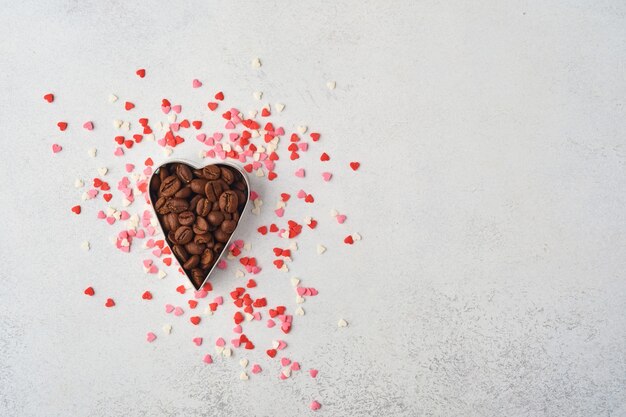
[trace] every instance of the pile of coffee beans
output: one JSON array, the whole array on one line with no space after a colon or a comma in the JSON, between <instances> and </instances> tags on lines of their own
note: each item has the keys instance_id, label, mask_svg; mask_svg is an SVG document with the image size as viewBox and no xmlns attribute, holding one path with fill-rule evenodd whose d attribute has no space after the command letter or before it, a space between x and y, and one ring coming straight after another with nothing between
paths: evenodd
<instances>
[{"instance_id":1,"label":"pile of coffee beans","mask_svg":"<svg viewBox=\"0 0 626 417\"><path fill-rule=\"evenodd\" d=\"M197 169L183 163L172 163L161 166L152 178L150 185L151 198L167 240L176 258L197 289L202 285L208 273L217 261L236 227L248 198L248 191L246 183L241 173L228 165L216 164Z\"/></svg>"}]
</instances>

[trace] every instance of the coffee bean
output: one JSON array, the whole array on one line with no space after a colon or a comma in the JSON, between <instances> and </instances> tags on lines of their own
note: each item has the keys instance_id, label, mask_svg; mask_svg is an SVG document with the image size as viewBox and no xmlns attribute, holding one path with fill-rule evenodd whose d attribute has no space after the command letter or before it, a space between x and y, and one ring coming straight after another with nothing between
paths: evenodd
<instances>
[{"instance_id":1,"label":"coffee bean","mask_svg":"<svg viewBox=\"0 0 626 417\"><path fill-rule=\"evenodd\" d=\"M219 179L222 173L221 169L216 165L210 165L202 169L203 177L209 180L215 180Z\"/></svg>"},{"instance_id":2,"label":"coffee bean","mask_svg":"<svg viewBox=\"0 0 626 417\"><path fill-rule=\"evenodd\" d=\"M156 212L163 215L167 214L171 211L167 205L167 201L166 197L159 197L156 201L154 205Z\"/></svg>"},{"instance_id":3,"label":"coffee bean","mask_svg":"<svg viewBox=\"0 0 626 417\"><path fill-rule=\"evenodd\" d=\"M191 184L192 191L197 194L201 194L204 195L205 193L205 188L207 183L207 179L203 179L197 178L198 179L193 179L190 184Z\"/></svg>"},{"instance_id":4,"label":"coffee bean","mask_svg":"<svg viewBox=\"0 0 626 417\"><path fill-rule=\"evenodd\" d=\"M191 211L185 211L178 214L178 220L181 226L188 226L192 225L195 221L196 217Z\"/></svg>"},{"instance_id":5,"label":"coffee bean","mask_svg":"<svg viewBox=\"0 0 626 417\"><path fill-rule=\"evenodd\" d=\"M178 220L178 215L174 213L169 213L163 217L163 224L166 231L172 231L177 229L180 225L179 221Z\"/></svg>"},{"instance_id":6,"label":"coffee bean","mask_svg":"<svg viewBox=\"0 0 626 417\"><path fill-rule=\"evenodd\" d=\"M183 264L183 268L186 269L192 269L194 268L199 264L200 258L198 255L191 255L188 260Z\"/></svg>"},{"instance_id":7,"label":"coffee bean","mask_svg":"<svg viewBox=\"0 0 626 417\"><path fill-rule=\"evenodd\" d=\"M172 251L177 258L178 258L179 262L184 263L188 258L188 254L186 250L185 250L183 246L177 244L172 247Z\"/></svg>"},{"instance_id":8,"label":"coffee bean","mask_svg":"<svg viewBox=\"0 0 626 417\"><path fill-rule=\"evenodd\" d=\"M176 174L182 182L189 184L193 178L193 174L191 170L187 165L183 164L177 164L175 170Z\"/></svg>"},{"instance_id":9,"label":"coffee bean","mask_svg":"<svg viewBox=\"0 0 626 417\"><path fill-rule=\"evenodd\" d=\"M213 242L213 235L208 233L204 234L196 234L194 238L194 243L199 244L197 245L204 244L212 244Z\"/></svg>"},{"instance_id":10,"label":"coffee bean","mask_svg":"<svg viewBox=\"0 0 626 417\"><path fill-rule=\"evenodd\" d=\"M164 166L160 168L159 171L158 175L161 182L163 182L167 176L168 177L170 175L167 167L165 166Z\"/></svg>"},{"instance_id":11,"label":"coffee bean","mask_svg":"<svg viewBox=\"0 0 626 417\"><path fill-rule=\"evenodd\" d=\"M238 197L234 191L229 190L224 192L220 195L219 202L219 206L221 211L229 213L233 213L237 210L238 202Z\"/></svg>"},{"instance_id":12,"label":"coffee bean","mask_svg":"<svg viewBox=\"0 0 626 417\"><path fill-rule=\"evenodd\" d=\"M167 177L163 180L161 185L159 191L162 196L169 197L173 196L181 187L181 183L177 176L172 175Z\"/></svg>"},{"instance_id":13,"label":"coffee bean","mask_svg":"<svg viewBox=\"0 0 626 417\"><path fill-rule=\"evenodd\" d=\"M179 198L174 198L167 200L166 205L169 210L170 211L174 213L180 213L187 210L189 205L189 204L185 199Z\"/></svg>"},{"instance_id":14,"label":"coffee bean","mask_svg":"<svg viewBox=\"0 0 626 417\"><path fill-rule=\"evenodd\" d=\"M186 199L190 197L192 195L192 191L190 187L188 186L186 186L177 191L174 195L175 198L182 198Z\"/></svg>"},{"instance_id":15,"label":"coffee bean","mask_svg":"<svg viewBox=\"0 0 626 417\"><path fill-rule=\"evenodd\" d=\"M205 250L202 254L200 260L200 264L205 268L211 266L214 260L215 256L212 250L210 249L205 249Z\"/></svg>"},{"instance_id":16,"label":"coffee bean","mask_svg":"<svg viewBox=\"0 0 626 417\"><path fill-rule=\"evenodd\" d=\"M181 245L183 245L189 242L193 239L193 233L192 229L186 226L181 226L176 230L175 235L176 242Z\"/></svg>"},{"instance_id":17,"label":"coffee bean","mask_svg":"<svg viewBox=\"0 0 626 417\"><path fill-rule=\"evenodd\" d=\"M152 193L156 193L159 189L161 184L161 179L157 176L153 176L151 181L150 184L150 190Z\"/></svg>"},{"instance_id":18,"label":"coffee bean","mask_svg":"<svg viewBox=\"0 0 626 417\"><path fill-rule=\"evenodd\" d=\"M208 214L207 218L209 222L211 225L216 226L220 225L224 220L224 215L222 212L218 211L212 211Z\"/></svg>"},{"instance_id":19,"label":"coffee bean","mask_svg":"<svg viewBox=\"0 0 626 417\"><path fill-rule=\"evenodd\" d=\"M209 213L211 208L211 203L205 198L203 198L198 201L196 208L196 213L200 216L205 217L210 214Z\"/></svg>"},{"instance_id":20,"label":"coffee bean","mask_svg":"<svg viewBox=\"0 0 626 417\"><path fill-rule=\"evenodd\" d=\"M228 185L222 180L217 180L215 181L210 181L206 183L205 190L205 194L207 198L210 202L217 202L221 193L228 189Z\"/></svg>"},{"instance_id":21,"label":"coffee bean","mask_svg":"<svg viewBox=\"0 0 626 417\"><path fill-rule=\"evenodd\" d=\"M218 229L214 232L214 236L217 241L220 242L224 243L228 241L230 237L230 233L225 233L222 229Z\"/></svg>"},{"instance_id":22,"label":"coffee bean","mask_svg":"<svg viewBox=\"0 0 626 417\"><path fill-rule=\"evenodd\" d=\"M189 242L189 243L185 245L185 248L189 254L196 255L200 255L206 249L206 245L204 244L199 244L194 241L194 242ZM198 235L197 235L193 237L195 241L195 237L200 236Z\"/></svg>"},{"instance_id":23,"label":"coffee bean","mask_svg":"<svg viewBox=\"0 0 626 417\"><path fill-rule=\"evenodd\" d=\"M233 172L228 168L222 167L221 169L220 167L221 173L221 178L227 183L225 184L231 185L235 180L235 176Z\"/></svg>"},{"instance_id":24,"label":"coffee bean","mask_svg":"<svg viewBox=\"0 0 626 417\"><path fill-rule=\"evenodd\" d=\"M193 232L200 235L208 232L209 226L208 222L202 217L197 217L193 226Z\"/></svg>"},{"instance_id":25,"label":"coffee bean","mask_svg":"<svg viewBox=\"0 0 626 417\"><path fill-rule=\"evenodd\" d=\"M231 234L233 233L237 225L237 222L233 220L225 220L225 221L221 223L220 229L224 232L230 235Z\"/></svg>"},{"instance_id":26,"label":"coffee bean","mask_svg":"<svg viewBox=\"0 0 626 417\"><path fill-rule=\"evenodd\" d=\"M194 268L191 272L191 278L193 283L196 288L200 288L206 277L206 275L202 270L198 268Z\"/></svg>"}]
</instances>

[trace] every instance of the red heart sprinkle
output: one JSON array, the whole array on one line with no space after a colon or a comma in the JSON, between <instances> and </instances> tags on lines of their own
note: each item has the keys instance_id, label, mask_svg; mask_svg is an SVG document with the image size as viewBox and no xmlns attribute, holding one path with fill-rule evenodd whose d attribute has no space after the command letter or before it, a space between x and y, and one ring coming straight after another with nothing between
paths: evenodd
<instances>
[{"instance_id":1,"label":"red heart sprinkle","mask_svg":"<svg viewBox=\"0 0 626 417\"><path fill-rule=\"evenodd\" d=\"M268 180L272 181L273 180L279 176L273 171L269 171L268 174Z\"/></svg>"},{"instance_id":2,"label":"red heart sprinkle","mask_svg":"<svg viewBox=\"0 0 626 417\"><path fill-rule=\"evenodd\" d=\"M181 285L177 287L176 290L178 292L181 294L184 294L186 291L186 289L184 285Z\"/></svg>"},{"instance_id":3,"label":"red heart sprinkle","mask_svg":"<svg viewBox=\"0 0 626 417\"><path fill-rule=\"evenodd\" d=\"M278 232L279 229L278 228L275 224L271 224L270 227L269 231L273 233Z\"/></svg>"},{"instance_id":4,"label":"red heart sprinkle","mask_svg":"<svg viewBox=\"0 0 626 417\"><path fill-rule=\"evenodd\" d=\"M197 120L192 122L192 124L198 131L202 126L202 121L199 121Z\"/></svg>"},{"instance_id":5,"label":"red heart sprinkle","mask_svg":"<svg viewBox=\"0 0 626 417\"><path fill-rule=\"evenodd\" d=\"M77 205L73 207L72 206L71 211L78 215L79 214L81 213L81 206L79 205Z\"/></svg>"},{"instance_id":6,"label":"red heart sprinkle","mask_svg":"<svg viewBox=\"0 0 626 417\"><path fill-rule=\"evenodd\" d=\"M51 93L49 93L43 96L43 97L48 103L52 103L54 100L54 95Z\"/></svg>"},{"instance_id":7,"label":"red heart sprinkle","mask_svg":"<svg viewBox=\"0 0 626 417\"><path fill-rule=\"evenodd\" d=\"M222 92L218 92L215 96L215 99L221 101L224 99L224 94Z\"/></svg>"},{"instance_id":8,"label":"red heart sprinkle","mask_svg":"<svg viewBox=\"0 0 626 417\"><path fill-rule=\"evenodd\" d=\"M67 128L68 124L65 122L58 122L57 125L61 131L65 131Z\"/></svg>"},{"instance_id":9,"label":"red heart sprinkle","mask_svg":"<svg viewBox=\"0 0 626 417\"><path fill-rule=\"evenodd\" d=\"M163 259L163 263L167 265L167 266L171 266L172 260L173 259L168 257Z\"/></svg>"},{"instance_id":10,"label":"red heart sprinkle","mask_svg":"<svg viewBox=\"0 0 626 417\"><path fill-rule=\"evenodd\" d=\"M360 167L360 163L358 162L351 162L350 165L351 169L355 171Z\"/></svg>"},{"instance_id":11,"label":"red heart sprinkle","mask_svg":"<svg viewBox=\"0 0 626 417\"><path fill-rule=\"evenodd\" d=\"M113 299L109 298L106 301L105 306L107 307L111 307L115 306L115 303Z\"/></svg>"},{"instance_id":12,"label":"red heart sprinkle","mask_svg":"<svg viewBox=\"0 0 626 417\"><path fill-rule=\"evenodd\" d=\"M218 105L219 104L214 102L210 102L208 103L208 107L211 111L215 111L217 109Z\"/></svg>"},{"instance_id":13,"label":"red heart sprinkle","mask_svg":"<svg viewBox=\"0 0 626 417\"><path fill-rule=\"evenodd\" d=\"M324 152L320 157L320 160L323 161L329 161L330 159L329 155L328 154Z\"/></svg>"},{"instance_id":14,"label":"red heart sprinkle","mask_svg":"<svg viewBox=\"0 0 626 417\"><path fill-rule=\"evenodd\" d=\"M320 134L318 133L311 133L310 136L314 142L317 142L320 138Z\"/></svg>"},{"instance_id":15,"label":"red heart sprinkle","mask_svg":"<svg viewBox=\"0 0 626 417\"><path fill-rule=\"evenodd\" d=\"M281 197L282 201L287 202L290 198L290 194L285 193L281 193Z\"/></svg>"},{"instance_id":16,"label":"red heart sprinkle","mask_svg":"<svg viewBox=\"0 0 626 417\"><path fill-rule=\"evenodd\" d=\"M314 202L314 198L311 194L307 194L307 196L305 198L305 202L309 203L313 203Z\"/></svg>"},{"instance_id":17,"label":"red heart sprinkle","mask_svg":"<svg viewBox=\"0 0 626 417\"><path fill-rule=\"evenodd\" d=\"M153 160L151 158L147 158L144 163L147 166L153 166Z\"/></svg>"},{"instance_id":18,"label":"red heart sprinkle","mask_svg":"<svg viewBox=\"0 0 626 417\"><path fill-rule=\"evenodd\" d=\"M250 279L246 285L247 288L253 288L257 286L256 281L252 279Z\"/></svg>"},{"instance_id":19,"label":"red heart sprinkle","mask_svg":"<svg viewBox=\"0 0 626 417\"><path fill-rule=\"evenodd\" d=\"M146 74L146 70L144 69L138 69L136 72L136 73L140 78L144 78Z\"/></svg>"},{"instance_id":20,"label":"red heart sprinkle","mask_svg":"<svg viewBox=\"0 0 626 417\"><path fill-rule=\"evenodd\" d=\"M150 300L152 299L152 295L149 291L145 291L142 295L142 299L146 300Z\"/></svg>"},{"instance_id":21,"label":"red heart sprinkle","mask_svg":"<svg viewBox=\"0 0 626 417\"><path fill-rule=\"evenodd\" d=\"M190 319L191 323L195 325L198 325L200 323L201 319L199 316L192 316Z\"/></svg>"},{"instance_id":22,"label":"red heart sprinkle","mask_svg":"<svg viewBox=\"0 0 626 417\"><path fill-rule=\"evenodd\" d=\"M100 185L101 190L106 191L110 190L110 187L108 183L106 182L101 182L101 187Z\"/></svg>"},{"instance_id":23,"label":"red heart sprinkle","mask_svg":"<svg viewBox=\"0 0 626 417\"><path fill-rule=\"evenodd\" d=\"M271 115L270 111L266 108L263 108L261 113L262 117L267 117Z\"/></svg>"},{"instance_id":24,"label":"red heart sprinkle","mask_svg":"<svg viewBox=\"0 0 626 417\"><path fill-rule=\"evenodd\" d=\"M136 106L131 102L127 102L129 101L125 102L125 109L128 111L134 108Z\"/></svg>"},{"instance_id":25,"label":"red heart sprinkle","mask_svg":"<svg viewBox=\"0 0 626 417\"><path fill-rule=\"evenodd\" d=\"M89 287L84 290L84 294L88 295L89 296L93 296L95 293L94 289L91 287Z\"/></svg>"},{"instance_id":26,"label":"red heart sprinkle","mask_svg":"<svg viewBox=\"0 0 626 417\"><path fill-rule=\"evenodd\" d=\"M354 242L354 241L351 235L350 235L348 236L344 239L344 242L347 244L353 244Z\"/></svg>"},{"instance_id":27,"label":"red heart sprinkle","mask_svg":"<svg viewBox=\"0 0 626 417\"><path fill-rule=\"evenodd\" d=\"M188 300L188 303L191 309L195 309L198 304L199 303L195 300Z\"/></svg>"},{"instance_id":28,"label":"red heart sprinkle","mask_svg":"<svg viewBox=\"0 0 626 417\"><path fill-rule=\"evenodd\" d=\"M244 319L244 317L242 313L240 312L236 312L233 317L235 324L240 324Z\"/></svg>"},{"instance_id":29,"label":"red heart sprinkle","mask_svg":"<svg viewBox=\"0 0 626 417\"><path fill-rule=\"evenodd\" d=\"M260 234L265 235L266 235L268 230L267 227L268 226L262 226L257 229L257 230Z\"/></svg>"},{"instance_id":30,"label":"red heart sprinkle","mask_svg":"<svg viewBox=\"0 0 626 417\"><path fill-rule=\"evenodd\" d=\"M106 194L103 194L103 199L108 202L112 199L112 194L108 193L104 193Z\"/></svg>"},{"instance_id":31,"label":"red heart sprinkle","mask_svg":"<svg viewBox=\"0 0 626 417\"><path fill-rule=\"evenodd\" d=\"M277 353L276 349L270 349L266 351L267 355L271 357L272 358L274 358L275 357Z\"/></svg>"}]
</instances>

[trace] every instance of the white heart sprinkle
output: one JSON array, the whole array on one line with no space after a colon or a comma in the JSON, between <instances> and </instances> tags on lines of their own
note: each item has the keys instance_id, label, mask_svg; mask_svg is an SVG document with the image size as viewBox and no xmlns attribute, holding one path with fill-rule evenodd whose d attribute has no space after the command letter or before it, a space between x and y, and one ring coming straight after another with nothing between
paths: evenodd
<instances>
[{"instance_id":1,"label":"white heart sprinkle","mask_svg":"<svg viewBox=\"0 0 626 417\"><path fill-rule=\"evenodd\" d=\"M74 185L76 188L80 188L84 186L84 182L80 179L76 179L74 183Z\"/></svg>"},{"instance_id":2,"label":"white heart sprinkle","mask_svg":"<svg viewBox=\"0 0 626 417\"><path fill-rule=\"evenodd\" d=\"M317 248L317 254L322 254L326 251L326 247L322 245L319 245L318 243Z\"/></svg>"},{"instance_id":3,"label":"white heart sprinkle","mask_svg":"<svg viewBox=\"0 0 626 417\"><path fill-rule=\"evenodd\" d=\"M242 359L239 361L240 367L241 365L244 369L248 364L249 363L247 359Z\"/></svg>"},{"instance_id":4,"label":"white heart sprinkle","mask_svg":"<svg viewBox=\"0 0 626 417\"><path fill-rule=\"evenodd\" d=\"M297 304L301 304L305 302L305 299L302 297L298 295L297 297L296 295L296 302Z\"/></svg>"},{"instance_id":5,"label":"white heart sprinkle","mask_svg":"<svg viewBox=\"0 0 626 417\"><path fill-rule=\"evenodd\" d=\"M297 286L300 282L301 281L297 278L291 278L292 287L293 286Z\"/></svg>"},{"instance_id":6,"label":"white heart sprinkle","mask_svg":"<svg viewBox=\"0 0 626 417\"><path fill-rule=\"evenodd\" d=\"M263 92L257 91L256 90L253 94L254 98L257 100L261 100L262 96L263 96Z\"/></svg>"},{"instance_id":7,"label":"white heart sprinkle","mask_svg":"<svg viewBox=\"0 0 626 417\"><path fill-rule=\"evenodd\" d=\"M306 133L306 132L308 129L308 127L304 125L300 125L302 126L298 126L297 130L302 134Z\"/></svg>"},{"instance_id":8,"label":"white heart sprinkle","mask_svg":"<svg viewBox=\"0 0 626 417\"><path fill-rule=\"evenodd\" d=\"M113 126L117 129L119 129L121 126L123 122L120 120L115 119L114 121L113 119Z\"/></svg>"},{"instance_id":9,"label":"white heart sprinkle","mask_svg":"<svg viewBox=\"0 0 626 417\"><path fill-rule=\"evenodd\" d=\"M334 81L330 81L326 83L327 88L330 90L334 90L336 87L336 82Z\"/></svg>"},{"instance_id":10,"label":"white heart sprinkle","mask_svg":"<svg viewBox=\"0 0 626 417\"><path fill-rule=\"evenodd\" d=\"M295 312L295 314L299 316L303 316L305 313L302 307L298 307Z\"/></svg>"},{"instance_id":11,"label":"white heart sprinkle","mask_svg":"<svg viewBox=\"0 0 626 417\"><path fill-rule=\"evenodd\" d=\"M232 353L231 349L229 348L224 348L223 355L225 357L230 357Z\"/></svg>"},{"instance_id":12,"label":"white heart sprinkle","mask_svg":"<svg viewBox=\"0 0 626 417\"><path fill-rule=\"evenodd\" d=\"M247 381L249 379L248 375L244 372L243 371L240 375L240 380Z\"/></svg>"},{"instance_id":13,"label":"white heart sprinkle","mask_svg":"<svg viewBox=\"0 0 626 417\"><path fill-rule=\"evenodd\" d=\"M261 67L262 65L262 64L259 58L254 58L251 64L253 68L257 69Z\"/></svg>"},{"instance_id":14,"label":"white heart sprinkle","mask_svg":"<svg viewBox=\"0 0 626 417\"><path fill-rule=\"evenodd\" d=\"M342 328L343 327L347 327L348 325L348 324L344 319L340 319L337 324L338 326L338 327Z\"/></svg>"},{"instance_id":15,"label":"white heart sprinkle","mask_svg":"<svg viewBox=\"0 0 626 417\"><path fill-rule=\"evenodd\" d=\"M110 94L108 98L108 101L111 103L117 102L118 98L116 95L112 94Z\"/></svg>"},{"instance_id":16,"label":"white heart sprinkle","mask_svg":"<svg viewBox=\"0 0 626 417\"><path fill-rule=\"evenodd\" d=\"M98 169L99 174L102 176L106 175L108 171L108 168L104 167L102 167Z\"/></svg>"},{"instance_id":17,"label":"white heart sprinkle","mask_svg":"<svg viewBox=\"0 0 626 417\"><path fill-rule=\"evenodd\" d=\"M361 240L361 235L359 233L356 233L352 234L352 236L353 240L357 241Z\"/></svg>"},{"instance_id":18,"label":"white heart sprinkle","mask_svg":"<svg viewBox=\"0 0 626 417\"><path fill-rule=\"evenodd\" d=\"M81 244L81 248L86 251L89 251L90 249L90 245L89 241L83 241Z\"/></svg>"},{"instance_id":19,"label":"white heart sprinkle","mask_svg":"<svg viewBox=\"0 0 626 417\"><path fill-rule=\"evenodd\" d=\"M278 113L279 111L279 113L283 111L285 107L285 105L281 103L276 103L275 106Z\"/></svg>"},{"instance_id":20,"label":"white heart sprinkle","mask_svg":"<svg viewBox=\"0 0 626 417\"><path fill-rule=\"evenodd\" d=\"M164 333L169 335L171 333L172 327L171 325L167 324L165 324L162 329L163 329Z\"/></svg>"}]
</instances>

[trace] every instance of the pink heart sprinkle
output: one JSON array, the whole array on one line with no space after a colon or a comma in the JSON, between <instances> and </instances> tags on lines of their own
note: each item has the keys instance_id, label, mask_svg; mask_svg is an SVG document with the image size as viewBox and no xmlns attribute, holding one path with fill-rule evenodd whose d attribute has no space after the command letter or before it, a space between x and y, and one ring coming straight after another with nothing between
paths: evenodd
<instances>
[{"instance_id":1,"label":"pink heart sprinkle","mask_svg":"<svg viewBox=\"0 0 626 417\"><path fill-rule=\"evenodd\" d=\"M314 369L310 369L309 372L309 373L312 378L316 378L318 373L318 370Z\"/></svg>"},{"instance_id":2,"label":"pink heart sprinkle","mask_svg":"<svg viewBox=\"0 0 626 417\"><path fill-rule=\"evenodd\" d=\"M286 358L282 358L281 360L281 364L283 367L287 366L291 363L290 359Z\"/></svg>"},{"instance_id":3,"label":"pink heart sprinkle","mask_svg":"<svg viewBox=\"0 0 626 417\"><path fill-rule=\"evenodd\" d=\"M322 175L323 180L327 182L332 178L332 173L328 172L323 172Z\"/></svg>"},{"instance_id":4,"label":"pink heart sprinkle","mask_svg":"<svg viewBox=\"0 0 626 417\"><path fill-rule=\"evenodd\" d=\"M229 136L230 140L233 141L238 140L236 139L240 136L236 133L230 133Z\"/></svg>"},{"instance_id":5,"label":"pink heart sprinkle","mask_svg":"<svg viewBox=\"0 0 626 417\"><path fill-rule=\"evenodd\" d=\"M321 404L315 400L311 402L310 407L311 410L316 411L320 409L321 408Z\"/></svg>"},{"instance_id":6,"label":"pink heart sprinkle","mask_svg":"<svg viewBox=\"0 0 626 417\"><path fill-rule=\"evenodd\" d=\"M149 343L151 343L158 337L152 332L148 332L146 338Z\"/></svg>"},{"instance_id":7,"label":"pink heart sprinkle","mask_svg":"<svg viewBox=\"0 0 626 417\"><path fill-rule=\"evenodd\" d=\"M302 199L306 197L307 195L307 193L303 190L299 190L297 194L297 197L300 199Z\"/></svg>"},{"instance_id":8,"label":"pink heart sprinkle","mask_svg":"<svg viewBox=\"0 0 626 417\"><path fill-rule=\"evenodd\" d=\"M52 147L52 149L53 153L57 153L61 151L62 149L62 147L61 146L57 144L53 144Z\"/></svg>"},{"instance_id":9,"label":"pink heart sprinkle","mask_svg":"<svg viewBox=\"0 0 626 417\"><path fill-rule=\"evenodd\" d=\"M124 155L124 151L121 147L117 147L114 153L115 156L122 156Z\"/></svg>"},{"instance_id":10,"label":"pink heart sprinkle","mask_svg":"<svg viewBox=\"0 0 626 417\"><path fill-rule=\"evenodd\" d=\"M145 237L145 233L143 229L139 229L136 233L136 237L139 238L143 238Z\"/></svg>"},{"instance_id":11,"label":"pink heart sprinkle","mask_svg":"<svg viewBox=\"0 0 626 417\"><path fill-rule=\"evenodd\" d=\"M232 345L236 348L240 347L241 343L240 339L232 339L231 342Z\"/></svg>"},{"instance_id":12,"label":"pink heart sprinkle","mask_svg":"<svg viewBox=\"0 0 626 417\"><path fill-rule=\"evenodd\" d=\"M126 164L125 167L126 171L129 173L133 171L134 169L134 165L132 164Z\"/></svg>"},{"instance_id":13,"label":"pink heart sprinkle","mask_svg":"<svg viewBox=\"0 0 626 417\"><path fill-rule=\"evenodd\" d=\"M204 356L203 361L203 362L208 364L212 364L213 362L212 356L209 354L208 354Z\"/></svg>"},{"instance_id":14,"label":"pink heart sprinkle","mask_svg":"<svg viewBox=\"0 0 626 417\"><path fill-rule=\"evenodd\" d=\"M149 259L145 259L143 262L143 264L145 268L149 268L151 265L152 267L153 261Z\"/></svg>"},{"instance_id":15,"label":"pink heart sprinkle","mask_svg":"<svg viewBox=\"0 0 626 417\"><path fill-rule=\"evenodd\" d=\"M203 85L202 82L197 79L194 79L192 83L193 88L198 88L202 86Z\"/></svg>"},{"instance_id":16,"label":"pink heart sprinkle","mask_svg":"<svg viewBox=\"0 0 626 417\"><path fill-rule=\"evenodd\" d=\"M337 220L339 224L343 224L344 223L346 219L346 215L338 215L336 216L336 220Z\"/></svg>"},{"instance_id":17,"label":"pink heart sprinkle","mask_svg":"<svg viewBox=\"0 0 626 417\"><path fill-rule=\"evenodd\" d=\"M93 130L94 126L92 122L90 121L83 123L83 128L90 131Z\"/></svg>"},{"instance_id":18,"label":"pink heart sprinkle","mask_svg":"<svg viewBox=\"0 0 626 417\"><path fill-rule=\"evenodd\" d=\"M235 125L232 121L228 121L225 125L225 128L228 129L235 129Z\"/></svg>"},{"instance_id":19,"label":"pink heart sprinkle","mask_svg":"<svg viewBox=\"0 0 626 417\"><path fill-rule=\"evenodd\" d=\"M236 334L240 334L242 333L242 329L241 325L237 325L233 328L233 332L238 333Z\"/></svg>"},{"instance_id":20,"label":"pink heart sprinkle","mask_svg":"<svg viewBox=\"0 0 626 417\"><path fill-rule=\"evenodd\" d=\"M173 310L174 312L174 306L170 304L166 304L165 306L165 310L168 314L172 312Z\"/></svg>"},{"instance_id":21,"label":"pink heart sprinkle","mask_svg":"<svg viewBox=\"0 0 626 417\"><path fill-rule=\"evenodd\" d=\"M269 328L273 328L276 324L272 319L268 319L267 322L267 327Z\"/></svg>"},{"instance_id":22,"label":"pink heart sprinkle","mask_svg":"<svg viewBox=\"0 0 626 417\"><path fill-rule=\"evenodd\" d=\"M279 217L283 217L284 213L284 208L280 208L275 210L275 214Z\"/></svg>"},{"instance_id":23,"label":"pink heart sprinkle","mask_svg":"<svg viewBox=\"0 0 626 417\"><path fill-rule=\"evenodd\" d=\"M254 320L261 320L261 314L258 312L254 312L253 317Z\"/></svg>"},{"instance_id":24,"label":"pink heart sprinkle","mask_svg":"<svg viewBox=\"0 0 626 417\"><path fill-rule=\"evenodd\" d=\"M224 347L225 345L225 340L221 337L217 339L215 343L216 345L216 346L220 347Z\"/></svg>"},{"instance_id":25,"label":"pink heart sprinkle","mask_svg":"<svg viewBox=\"0 0 626 417\"><path fill-rule=\"evenodd\" d=\"M173 111L178 114L181 112L182 108L182 106L180 105L176 105L171 107L172 111Z\"/></svg>"},{"instance_id":26,"label":"pink heart sprinkle","mask_svg":"<svg viewBox=\"0 0 626 417\"><path fill-rule=\"evenodd\" d=\"M274 132L276 136L280 136L284 135L285 132L283 127L279 127L279 128L274 131L276 132Z\"/></svg>"},{"instance_id":27,"label":"pink heart sprinkle","mask_svg":"<svg viewBox=\"0 0 626 417\"><path fill-rule=\"evenodd\" d=\"M162 106L161 108L164 114L168 114L170 112L171 108L170 106Z\"/></svg>"},{"instance_id":28,"label":"pink heart sprinkle","mask_svg":"<svg viewBox=\"0 0 626 417\"><path fill-rule=\"evenodd\" d=\"M221 305L223 304L223 297L221 296L219 296L215 298L214 301L216 304Z\"/></svg>"},{"instance_id":29,"label":"pink heart sprinkle","mask_svg":"<svg viewBox=\"0 0 626 417\"><path fill-rule=\"evenodd\" d=\"M295 176L301 178L303 178L305 175L305 170L302 168L299 169L295 171Z\"/></svg>"},{"instance_id":30,"label":"pink heart sprinkle","mask_svg":"<svg viewBox=\"0 0 626 417\"><path fill-rule=\"evenodd\" d=\"M299 149L304 152L306 152L308 149L308 143L302 142L298 144Z\"/></svg>"},{"instance_id":31,"label":"pink heart sprinkle","mask_svg":"<svg viewBox=\"0 0 626 417\"><path fill-rule=\"evenodd\" d=\"M97 213L97 218L100 219L104 219L106 218L106 214L101 210Z\"/></svg>"},{"instance_id":32,"label":"pink heart sprinkle","mask_svg":"<svg viewBox=\"0 0 626 417\"><path fill-rule=\"evenodd\" d=\"M192 339L193 343L197 345L195 346L201 346L203 341L203 338L199 337L197 337Z\"/></svg>"},{"instance_id":33,"label":"pink heart sprinkle","mask_svg":"<svg viewBox=\"0 0 626 417\"><path fill-rule=\"evenodd\" d=\"M298 362L293 362L291 365L291 370L294 371L298 371L300 370L300 366Z\"/></svg>"},{"instance_id":34,"label":"pink heart sprinkle","mask_svg":"<svg viewBox=\"0 0 626 417\"><path fill-rule=\"evenodd\" d=\"M110 216L106 218L107 223L110 225L114 224L116 220L114 217Z\"/></svg>"},{"instance_id":35,"label":"pink heart sprinkle","mask_svg":"<svg viewBox=\"0 0 626 417\"><path fill-rule=\"evenodd\" d=\"M280 340L279 339L278 344L277 350L281 350L285 348L286 346L287 348L287 344L284 341Z\"/></svg>"},{"instance_id":36,"label":"pink heart sprinkle","mask_svg":"<svg viewBox=\"0 0 626 417\"><path fill-rule=\"evenodd\" d=\"M180 315L184 314L184 312L182 308L180 307L176 307L174 310L174 315L177 316L182 316Z\"/></svg>"},{"instance_id":37,"label":"pink heart sprinkle","mask_svg":"<svg viewBox=\"0 0 626 417\"><path fill-rule=\"evenodd\" d=\"M223 137L223 133L219 132L215 132L213 135L213 139L215 139L215 141L220 141Z\"/></svg>"},{"instance_id":38,"label":"pink heart sprinkle","mask_svg":"<svg viewBox=\"0 0 626 417\"><path fill-rule=\"evenodd\" d=\"M251 370L251 371L253 374L257 374L261 372L262 370L262 369L259 364L254 364Z\"/></svg>"},{"instance_id":39,"label":"pink heart sprinkle","mask_svg":"<svg viewBox=\"0 0 626 417\"><path fill-rule=\"evenodd\" d=\"M194 292L194 295L196 299L200 299L205 298L208 294L208 292L204 290L199 290Z\"/></svg>"},{"instance_id":40,"label":"pink heart sprinkle","mask_svg":"<svg viewBox=\"0 0 626 417\"><path fill-rule=\"evenodd\" d=\"M288 332L290 328L290 327L289 323L286 323L286 322L281 325L281 330L285 331L283 332Z\"/></svg>"},{"instance_id":41,"label":"pink heart sprinkle","mask_svg":"<svg viewBox=\"0 0 626 417\"><path fill-rule=\"evenodd\" d=\"M206 138L206 135L204 134L198 134L196 137L197 140L201 142L204 142Z\"/></svg>"},{"instance_id":42,"label":"pink heart sprinkle","mask_svg":"<svg viewBox=\"0 0 626 417\"><path fill-rule=\"evenodd\" d=\"M306 292L306 288L302 287L297 287L296 290L298 294L299 295L301 296L305 294Z\"/></svg>"}]
</instances>

